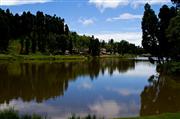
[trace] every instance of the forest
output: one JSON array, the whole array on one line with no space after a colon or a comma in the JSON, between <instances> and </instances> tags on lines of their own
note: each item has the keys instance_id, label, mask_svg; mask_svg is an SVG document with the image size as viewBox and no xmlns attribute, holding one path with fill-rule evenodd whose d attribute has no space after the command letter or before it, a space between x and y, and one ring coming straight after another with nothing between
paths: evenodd
<instances>
[{"instance_id":1,"label":"forest","mask_svg":"<svg viewBox=\"0 0 180 119\"><path fill-rule=\"evenodd\" d=\"M175 60L179 60L180 58L180 12L179 10L180 6L180 0L171 0L174 5L175 3L175 7L168 7L167 5L163 5L160 9L158 16L156 15L154 11L148 3L145 5L144 10L145 8L144 15L142 21L142 28L143 36L142 45L145 50L153 56L158 57L159 64L160 63L164 63L164 60L169 61L170 59Z\"/></svg>"},{"instance_id":2,"label":"forest","mask_svg":"<svg viewBox=\"0 0 180 119\"><path fill-rule=\"evenodd\" d=\"M97 56L105 54L122 54L120 55L129 54L140 54L144 53L144 49L136 45L123 40L119 42L114 42L114 39L110 39L109 42L101 41L93 36L79 35L75 32L71 31L63 18L56 16L57 15L52 16L45 14L42 12L38 11L35 15L30 12L23 12L21 15L17 14L14 15L9 9L5 10L0 9L0 54L12 54L11 50L17 54L21 54L25 55L39 53L47 55L79 54ZM10 47L16 47L13 49Z\"/></svg>"}]
</instances>

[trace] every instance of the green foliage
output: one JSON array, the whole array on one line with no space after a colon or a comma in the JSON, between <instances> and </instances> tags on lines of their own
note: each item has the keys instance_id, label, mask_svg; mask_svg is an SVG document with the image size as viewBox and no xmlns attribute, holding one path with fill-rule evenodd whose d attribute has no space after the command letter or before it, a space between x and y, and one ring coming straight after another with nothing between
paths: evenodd
<instances>
[{"instance_id":1,"label":"green foliage","mask_svg":"<svg viewBox=\"0 0 180 119\"><path fill-rule=\"evenodd\" d=\"M179 75L180 73L180 62L167 62L169 63L162 64L157 66L157 71L163 74L170 75Z\"/></svg>"},{"instance_id":2,"label":"green foliage","mask_svg":"<svg viewBox=\"0 0 180 119\"><path fill-rule=\"evenodd\" d=\"M6 52L9 44L10 34L10 29L9 25L10 21L9 21L11 14L10 14L8 9L6 13L5 11L0 9L0 37L1 35L0 40L0 52L3 53L1 52Z\"/></svg>"},{"instance_id":3,"label":"green foliage","mask_svg":"<svg viewBox=\"0 0 180 119\"><path fill-rule=\"evenodd\" d=\"M176 7L179 8L180 6L180 0L171 0L173 4L176 4Z\"/></svg>"},{"instance_id":4,"label":"green foliage","mask_svg":"<svg viewBox=\"0 0 180 119\"><path fill-rule=\"evenodd\" d=\"M153 55L156 56L158 55L158 19L156 15L155 14L155 13L149 4L146 4L144 8L145 9L144 14L142 21L142 26L143 36L142 45L145 49L146 50Z\"/></svg>"},{"instance_id":5,"label":"green foliage","mask_svg":"<svg viewBox=\"0 0 180 119\"><path fill-rule=\"evenodd\" d=\"M166 36L166 30L168 27L171 19L176 16L176 11L174 7L169 8L167 5L163 5L162 8L160 8L159 16L158 14L160 20L159 21L159 29L158 33L159 31L158 35L159 49L160 53L159 55L163 57L170 57L171 52L170 51L170 45L168 41L168 38Z\"/></svg>"},{"instance_id":6,"label":"green foliage","mask_svg":"<svg viewBox=\"0 0 180 119\"><path fill-rule=\"evenodd\" d=\"M25 54L29 54L30 42L30 41L29 37L26 37L25 42Z\"/></svg>"},{"instance_id":7,"label":"green foliage","mask_svg":"<svg viewBox=\"0 0 180 119\"><path fill-rule=\"evenodd\" d=\"M158 57L159 61L159 63L164 62L163 60L164 57L168 61L169 58L173 59L171 58L177 57L177 56L180 52L178 44L179 44L178 40L176 40L180 37L178 37L179 29L177 28L178 26L179 21L175 20L172 19L177 16L177 12L175 8L173 7L169 8L167 5L163 5L159 12L158 19L155 13L149 4L146 4L145 7L144 15L142 21L142 27L143 37L142 44L145 50L153 56L154 56Z\"/></svg>"},{"instance_id":8,"label":"green foliage","mask_svg":"<svg viewBox=\"0 0 180 119\"><path fill-rule=\"evenodd\" d=\"M180 113L170 114L171 113L167 114L163 114L155 116L139 117L129 118L115 118L118 119L179 119L180 117Z\"/></svg>"},{"instance_id":9,"label":"green foliage","mask_svg":"<svg viewBox=\"0 0 180 119\"><path fill-rule=\"evenodd\" d=\"M100 55L101 51L102 48L106 50L112 54L118 53L118 52L122 54L128 53L137 54L137 52L138 48L140 53L142 49L143 48L137 47L133 44L128 43L123 46L119 47L120 46L118 42L114 42L114 39L111 39L108 44L107 42L106 44L104 40L102 43L96 38L83 35L79 35L75 32L70 32L68 25L64 23L66 22L61 17L57 17L56 15L52 16L42 13L44 12L38 11L35 15L30 12L25 12L24 11L22 15L15 14L15 15L11 13L9 9L5 11L1 9L0 10L0 53L11 53L13 48L18 47L20 50L16 55L20 53L26 55L39 52L42 54L52 55L61 54L80 54L96 56ZM11 43L13 41L19 41L20 45L18 44L13 44L19 46L12 46L8 43ZM10 51L7 49L10 47Z\"/></svg>"},{"instance_id":10,"label":"green foliage","mask_svg":"<svg viewBox=\"0 0 180 119\"><path fill-rule=\"evenodd\" d=\"M93 56L99 56L100 52L100 44L98 39L94 39L94 36L92 36L92 38L90 40L89 49L89 53Z\"/></svg>"},{"instance_id":11,"label":"green foliage","mask_svg":"<svg viewBox=\"0 0 180 119\"><path fill-rule=\"evenodd\" d=\"M42 119L42 117L37 115L31 115L33 116L28 115L24 115L20 116L17 111L16 111L13 109L5 109L7 110L0 111L0 119Z\"/></svg>"},{"instance_id":12,"label":"green foliage","mask_svg":"<svg viewBox=\"0 0 180 119\"><path fill-rule=\"evenodd\" d=\"M67 119L105 119L103 118L99 118L94 115L90 116L92 115L88 115L84 117L77 116L73 114L72 116Z\"/></svg>"},{"instance_id":13,"label":"green foliage","mask_svg":"<svg viewBox=\"0 0 180 119\"><path fill-rule=\"evenodd\" d=\"M8 53L12 55L19 54L21 49L21 45L18 40L12 40L9 42Z\"/></svg>"},{"instance_id":14,"label":"green foliage","mask_svg":"<svg viewBox=\"0 0 180 119\"><path fill-rule=\"evenodd\" d=\"M171 47L170 46L171 57L175 59L177 59L177 58L180 53L180 31L179 33L180 29L180 14L179 14L174 18L172 19L168 28L166 32L167 38L168 36L168 41Z\"/></svg>"}]
</instances>

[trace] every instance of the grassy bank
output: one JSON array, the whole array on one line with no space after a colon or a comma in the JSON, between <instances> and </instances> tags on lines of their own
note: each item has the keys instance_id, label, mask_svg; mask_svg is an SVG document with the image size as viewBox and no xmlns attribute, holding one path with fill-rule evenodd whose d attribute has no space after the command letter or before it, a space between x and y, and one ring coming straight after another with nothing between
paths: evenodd
<instances>
[{"instance_id":1,"label":"grassy bank","mask_svg":"<svg viewBox=\"0 0 180 119\"><path fill-rule=\"evenodd\" d=\"M71 55L73 56L54 55L56 56L52 55L53 56L47 55L8 55L0 54L0 60L7 60L5 61L9 60L7 61L16 60L85 60L88 58L84 56L79 56L77 55L78 56Z\"/></svg>"},{"instance_id":2,"label":"grassy bank","mask_svg":"<svg viewBox=\"0 0 180 119\"><path fill-rule=\"evenodd\" d=\"M16 111L12 109L8 109L6 110L0 111L0 119L44 119L40 116L36 115L18 115L20 114Z\"/></svg>"},{"instance_id":3,"label":"grassy bank","mask_svg":"<svg viewBox=\"0 0 180 119\"><path fill-rule=\"evenodd\" d=\"M168 62L164 64L162 64L157 66L157 71L163 74L172 75L180 75L180 62L170 61L172 62Z\"/></svg>"},{"instance_id":4,"label":"grassy bank","mask_svg":"<svg viewBox=\"0 0 180 119\"><path fill-rule=\"evenodd\" d=\"M164 114L153 116L139 117L135 117L123 118L113 118L116 119L180 119L180 113L166 113L168 114ZM73 116L68 119L105 119L103 118L97 118L96 116L92 116L88 115L89 116L83 117Z\"/></svg>"},{"instance_id":5,"label":"grassy bank","mask_svg":"<svg viewBox=\"0 0 180 119\"><path fill-rule=\"evenodd\" d=\"M139 117L129 118L115 118L118 119L180 119L180 113L170 113L168 114L163 114L155 116Z\"/></svg>"},{"instance_id":6,"label":"grassy bank","mask_svg":"<svg viewBox=\"0 0 180 119\"><path fill-rule=\"evenodd\" d=\"M26 60L39 61L44 60L42 61L46 60L45 61L51 60L55 61L53 60L82 60L93 59L93 57L91 56L75 55L45 55L39 54L35 55L37 54L33 55L16 55L4 54L0 54L0 60L3 61L3 60L10 61L14 61L19 60L17 61ZM113 58L128 59L132 59L136 57L135 55L128 55L130 54L126 55L103 55L95 58Z\"/></svg>"},{"instance_id":7,"label":"grassy bank","mask_svg":"<svg viewBox=\"0 0 180 119\"><path fill-rule=\"evenodd\" d=\"M135 58L136 56L137 55L126 54L124 55L101 55L100 58Z\"/></svg>"},{"instance_id":8,"label":"grassy bank","mask_svg":"<svg viewBox=\"0 0 180 119\"><path fill-rule=\"evenodd\" d=\"M46 117L42 117L34 114L35 115L20 115L17 110L16 112L14 109L6 109L8 110L4 110L0 111L0 119L46 119ZM124 118L114 118L117 119L180 119L180 113L166 113L168 114L163 114L154 116L140 117ZM70 119L104 119L102 118L98 118L94 115L95 116L91 116L89 115L85 117L81 117L73 115L74 116L67 118Z\"/></svg>"}]
</instances>

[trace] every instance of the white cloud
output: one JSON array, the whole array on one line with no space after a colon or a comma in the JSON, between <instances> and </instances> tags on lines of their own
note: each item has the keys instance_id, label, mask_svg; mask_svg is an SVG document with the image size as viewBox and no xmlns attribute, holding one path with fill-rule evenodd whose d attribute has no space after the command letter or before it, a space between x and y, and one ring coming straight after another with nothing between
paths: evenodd
<instances>
[{"instance_id":1,"label":"white cloud","mask_svg":"<svg viewBox=\"0 0 180 119\"><path fill-rule=\"evenodd\" d=\"M110 21L123 20L127 20L138 19L142 19L142 15L136 15L128 13L124 13L120 15L117 17L109 18L105 21L112 22Z\"/></svg>"},{"instance_id":2,"label":"white cloud","mask_svg":"<svg viewBox=\"0 0 180 119\"><path fill-rule=\"evenodd\" d=\"M120 42L118 41L125 40L131 42L129 43L134 43L134 44L142 46L141 45L142 37L142 33L140 32L119 32L117 33L99 33L95 34L97 33L91 34L85 34L90 36L94 35L95 37L100 39L101 40L109 41L110 39L114 39L114 41Z\"/></svg>"},{"instance_id":3,"label":"white cloud","mask_svg":"<svg viewBox=\"0 0 180 119\"><path fill-rule=\"evenodd\" d=\"M41 3L51 2L53 0L0 0L0 6L8 6L17 5L28 4Z\"/></svg>"},{"instance_id":4,"label":"white cloud","mask_svg":"<svg viewBox=\"0 0 180 119\"><path fill-rule=\"evenodd\" d=\"M148 3L152 5L163 4L167 4L171 2L171 0L133 0L132 4L131 5L136 8L140 5L144 5L144 4Z\"/></svg>"},{"instance_id":5,"label":"white cloud","mask_svg":"<svg viewBox=\"0 0 180 119\"><path fill-rule=\"evenodd\" d=\"M91 18L87 19L85 18L81 18L77 21L80 23L84 25L84 26L88 26L94 24L95 20Z\"/></svg>"},{"instance_id":6,"label":"white cloud","mask_svg":"<svg viewBox=\"0 0 180 119\"><path fill-rule=\"evenodd\" d=\"M89 3L96 5L96 7L100 9L102 13L106 8L116 8L121 5L126 5L130 2L127 0L89 0Z\"/></svg>"},{"instance_id":7,"label":"white cloud","mask_svg":"<svg viewBox=\"0 0 180 119\"><path fill-rule=\"evenodd\" d=\"M91 4L93 4L98 8L98 10L99 8L102 13L105 9L110 8L116 8L120 6L123 6L130 5L134 7L136 7L140 5L143 5L148 2L149 3L153 5L156 4L166 4L172 2L169 0L89 0L90 5Z\"/></svg>"}]
</instances>

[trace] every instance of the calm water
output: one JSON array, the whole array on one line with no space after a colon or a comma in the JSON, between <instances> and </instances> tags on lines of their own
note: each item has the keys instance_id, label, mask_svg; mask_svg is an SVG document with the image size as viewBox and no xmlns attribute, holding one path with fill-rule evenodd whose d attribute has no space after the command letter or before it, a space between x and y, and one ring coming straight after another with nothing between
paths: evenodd
<instances>
[{"instance_id":1,"label":"calm water","mask_svg":"<svg viewBox=\"0 0 180 119\"><path fill-rule=\"evenodd\" d=\"M64 119L74 114L83 116L90 114L96 114L97 116L109 118L116 117L141 116L146 115L152 115L167 112L175 112L180 111L180 83L170 77L161 75L157 77L156 66L146 62L137 62L128 60L108 59L101 60L73 62L45 63L0 63L0 109L11 107L13 107L23 113L37 113L41 115L46 115L52 119Z\"/></svg>"}]
</instances>

